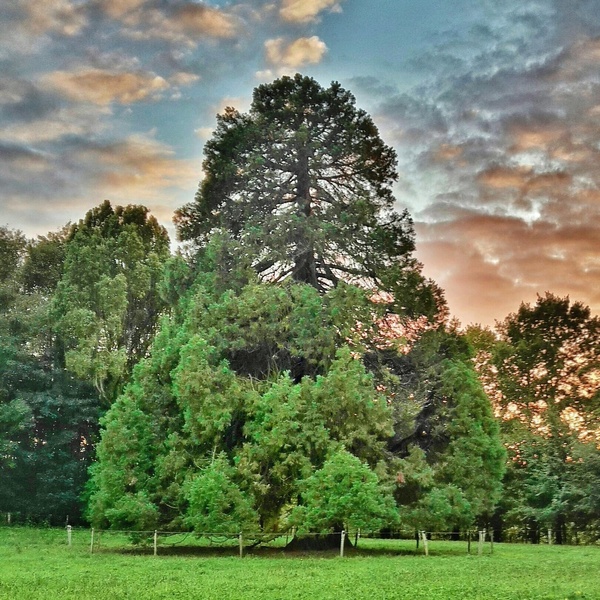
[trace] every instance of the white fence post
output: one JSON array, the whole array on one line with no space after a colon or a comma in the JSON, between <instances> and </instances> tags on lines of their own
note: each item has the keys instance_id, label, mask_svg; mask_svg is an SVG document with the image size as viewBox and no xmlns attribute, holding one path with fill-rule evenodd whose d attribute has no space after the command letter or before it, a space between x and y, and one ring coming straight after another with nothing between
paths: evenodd
<instances>
[{"instance_id":1,"label":"white fence post","mask_svg":"<svg viewBox=\"0 0 600 600\"><path fill-rule=\"evenodd\" d=\"M345 534L345 530L342 530L341 534L340 547L340 557L344 557L344 548Z\"/></svg>"},{"instance_id":2,"label":"white fence post","mask_svg":"<svg viewBox=\"0 0 600 600\"><path fill-rule=\"evenodd\" d=\"M91 531L90 551L90 554L93 554L94 542L94 528L92 528Z\"/></svg>"},{"instance_id":3,"label":"white fence post","mask_svg":"<svg viewBox=\"0 0 600 600\"><path fill-rule=\"evenodd\" d=\"M68 547L71 547L72 545L72 529L71 525L67 525L66 530L67 528L67 541Z\"/></svg>"},{"instance_id":4,"label":"white fence post","mask_svg":"<svg viewBox=\"0 0 600 600\"><path fill-rule=\"evenodd\" d=\"M478 554L478 555L482 555L483 551L483 547L485 540L485 531L480 529L479 533Z\"/></svg>"},{"instance_id":5,"label":"white fence post","mask_svg":"<svg viewBox=\"0 0 600 600\"><path fill-rule=\"evenodd\" d=\"M154 530L153 544L154 556L157 556L157 541L158 535L157 530Z\"/></svg>"},{"instance_id":6,"label":"white fence post","mask_svg":"<svg viewBox=\"0 0 600 600\"><path fill-rule=\"evenodd\" d=\"M239 557L242 558L243 558L243 536L242 532L240 532L238 538L239 536Z\"/></svg>"},{"instance_id":7,"label":"white fence post","mask_svg":"<svg viewBox=\"0 0 600 600\"><path fill-rule=\"evenodd\" d=\"M428 542L427 535L425 531L422 531L421 534L422 541L423 541L425 556L428 556Z\"/></svg>"}]
</instances>

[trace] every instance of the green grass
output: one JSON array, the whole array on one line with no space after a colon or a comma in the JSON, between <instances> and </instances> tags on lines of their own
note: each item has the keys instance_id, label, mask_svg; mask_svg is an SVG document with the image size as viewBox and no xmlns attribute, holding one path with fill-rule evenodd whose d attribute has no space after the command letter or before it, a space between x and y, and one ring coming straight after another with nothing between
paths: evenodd
<instances>
[{"instance_id":1,"label":"green grass","mask_svg":"<svg viewBox=\"0 0 600 600\"><path fill-rule=\"evenodd\" d=\"M64 529L0 528L0 599L31 600L178 599L336 599L369 599L451 600L460 599L511 600L600 599L600 548L495 544L492 556L487 544L484 556L466 555L466 543L434 541L430 543L430 557L415 552L414 541L361 540L358 550L351 550L347 558L341 559L334 553L288 554L275 547L250 553L243 559L237 558L237 547L204 549L164 545L178 539L161 540L158 557L152 556L152 547L134 551L123 536L103 533L97 553L89 554L89 530L73 530L73 547L67 548Z\"/></svg>"}]
</instances>

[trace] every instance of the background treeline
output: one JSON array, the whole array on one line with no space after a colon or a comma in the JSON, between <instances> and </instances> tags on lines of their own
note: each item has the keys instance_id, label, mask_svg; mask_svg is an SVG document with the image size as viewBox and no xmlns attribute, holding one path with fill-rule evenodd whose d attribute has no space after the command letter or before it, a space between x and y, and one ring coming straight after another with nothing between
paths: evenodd
<instances>
[{"instance_id":1,"label":"background treeline","mask_svg":"<svg viewBox=\"0 0 600 600\"><path fill-rule=\"evenodd\" d=\"M599 367L599 322L584 305L548 294L507 317L494 331L471 325L464 330L450 320L442 291L423 275L414 255L414 234L409 214L394 212L395 154L380 139L372 121L337 83L326 89L298 75L257 88L249 114L227 109L205 151L204 178L194 201L177 212L176 222L183 249L173 255L167 233L143 206L112 207L108 201L90 210L80 222L33 241L4 226L0 233L0 511L51 523L90 521L98 527L224 532L316 531L405 528L457 531L474 525L495 527L497 538L537 540L550 527L559 541L596 539L600 530Z\"/></svg>"}]
</instances>

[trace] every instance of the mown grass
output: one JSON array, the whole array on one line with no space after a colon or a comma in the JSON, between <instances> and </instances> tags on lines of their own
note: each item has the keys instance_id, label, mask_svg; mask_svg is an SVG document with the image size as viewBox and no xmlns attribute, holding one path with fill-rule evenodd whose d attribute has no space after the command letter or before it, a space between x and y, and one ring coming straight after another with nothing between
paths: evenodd
<instances>
[{"instance_id":1,"label":"mown grass","mask_svg":"<svg viewBox=\"0 0 600 600\"><path fill-rule=\"evenodd\" d=\"M336 553L288 554L275 547L248 553L243 559L238 558L236 545L221 550L185 548L181 544L167 548L165 544L175 542L177 538L161 540L158 557L152 556L152 547L133 551L124 536L103 534L100 545L92 556L89 552L90 531L74 530L72 548L67 548L65 530L22 528L0 528L0 599L32 600L177 599L333 599L373 599L447 600L460 599L513 600L600 599L600 548L495 544L493 556L487 544L484 555L466 555L466 543L433 541L430 545L430 557L417 553L414 542L393 540L361 540L358 550L351 550L346 558L340 559Z\"/></svg>"}]
</instances>

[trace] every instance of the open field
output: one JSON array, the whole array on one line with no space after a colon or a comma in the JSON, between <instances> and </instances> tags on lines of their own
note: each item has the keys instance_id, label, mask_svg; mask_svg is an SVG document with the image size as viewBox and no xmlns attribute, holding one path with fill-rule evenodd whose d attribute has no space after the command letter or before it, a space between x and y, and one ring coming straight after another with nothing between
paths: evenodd
<instances>
[{"instance_id":1,"label":"open field","mask_svg":"<svg viewBox=\"0 0 600 600\"><path fill-rule=\"evenodd\" d=\"M487 545L484 556L467 555L464 542L431 542L429 558L417 552L413 541L361 540L360 547L341 560L336 553L286 554L276 548L250 553L242 560L237 555L237 547L202 550L159 546L159 557L152 556L152 548L133 552L123 536L104 535L97 553L89 554L90 531L74 530L72 548L67 548L65 530L21 528L0 528L0 599L30 600L176 599L336 599L389 599L434 600L462 599L511 600L600 599L600 548L495 544L492 556Z\"/></svg>"}]
</instances>

